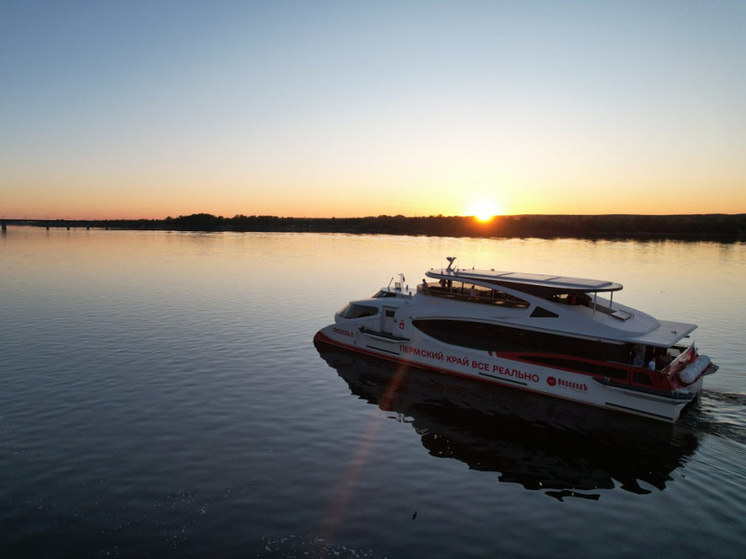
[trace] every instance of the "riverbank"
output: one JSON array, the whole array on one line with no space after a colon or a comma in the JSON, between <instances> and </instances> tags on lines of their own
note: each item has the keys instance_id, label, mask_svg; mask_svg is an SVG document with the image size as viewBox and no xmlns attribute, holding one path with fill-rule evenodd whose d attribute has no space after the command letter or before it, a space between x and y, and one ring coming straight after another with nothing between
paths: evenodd
<instances>
[{"instance_id":1,"label":"riverbank","mask_svg":"<svg viewBox=\"0 0 746 559\"><path fill-rule=\"evenodd\" d=\"M0 220L4 227L16 225L28 225L45 227L125 229L138 230L271 232L300 232L465 237L504 238L557 238L620 239L625 238L736 241L746 239L746 214L639 215L534 215L498 216L483 224L472 217L450 216L406 217L401 215L352 218L305 218L239 215L229 218L202 213L159 220L28 220L8 219Z\"/></svg>"}]
</instances>

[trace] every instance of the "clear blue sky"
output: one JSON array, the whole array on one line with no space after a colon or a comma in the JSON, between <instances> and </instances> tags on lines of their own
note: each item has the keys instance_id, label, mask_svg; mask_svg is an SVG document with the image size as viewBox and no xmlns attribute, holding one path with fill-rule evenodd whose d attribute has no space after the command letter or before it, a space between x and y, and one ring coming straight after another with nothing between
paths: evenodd
<instances>
[{"instance_id":1,"label":"clear blue sky","mask_svg":"<svg viewBox=\"0 0 746 559\"><path fill-rule=\"evenodd\" d=\"M42 2L0 0L0 217L165 217L204 211L227 216L261 214L308 216L472 214L484 209L507 213L746 213L746 1L407 2L91 1Z\"/></svg>"}]
</instances>

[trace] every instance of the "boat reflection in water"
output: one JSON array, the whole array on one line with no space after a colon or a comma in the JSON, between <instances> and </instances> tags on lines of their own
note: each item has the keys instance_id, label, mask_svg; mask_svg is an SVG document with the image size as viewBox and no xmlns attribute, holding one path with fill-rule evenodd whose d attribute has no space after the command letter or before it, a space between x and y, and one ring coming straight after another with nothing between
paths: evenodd
<instances>
[{"instance_id":1,"label":"boat reflection in water","mask_svg":"<svg viewBox=\"0 0 746 559\"><path fill-rule=\"evenodd\" d=\"M460 459L474 470L499 472L499 481L521 484L525 489L542 490L556 498L575 497L599 499L598 490L622 489L641 495L664 489L672 474L698 447L698 439L694 431L681 424L672 425L625 415L527 392L518 391L409 367L317 342L316 347L322 357L348 384L353 394L386 411L396 413L412 424L432 456Z\"/></svg>"}]
</instances>

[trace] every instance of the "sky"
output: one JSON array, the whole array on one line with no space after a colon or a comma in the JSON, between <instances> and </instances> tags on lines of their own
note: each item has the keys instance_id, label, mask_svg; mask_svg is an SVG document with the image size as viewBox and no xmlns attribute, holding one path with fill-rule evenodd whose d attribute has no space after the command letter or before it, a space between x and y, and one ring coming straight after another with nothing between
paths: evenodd
<instances>
[{"instance_id":1,"label":"sky","mask_svg":"<svg viewBox=\"0 0 746 559\"><path fill-rule=\"evenodd\" d=\"M64 1L0 0L0 218L59 219L163 218L196 213L324 217L508 214L669 214L746 212L746 1L560 1L385 1L70 0Z\"/></svg>"}]
</instances>

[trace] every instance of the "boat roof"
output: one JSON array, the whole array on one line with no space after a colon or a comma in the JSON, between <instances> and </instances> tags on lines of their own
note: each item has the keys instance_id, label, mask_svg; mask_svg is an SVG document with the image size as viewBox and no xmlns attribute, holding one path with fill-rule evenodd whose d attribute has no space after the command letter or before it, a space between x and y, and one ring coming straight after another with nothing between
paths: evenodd
<instances>
[{"instance_id":1,"label":"boat roof","mask_svg":"<svg viewBox=\"0 0 746 559\"><path fill-rule=\"evenodd\" d=\"M595 312L595 303L586 314L582 306L568 308L545 301L542 305L563 317L563 321L548 329L545 322L541 327L544 331L560 331L568 335L587 336L664 347L670 347L687 336L697 327L693 324L659 320L638 310L618 304L614 307L614 312ZM560 294L591 294L623 290L622 284L613 281L563 276L505 271L449 268L433 268L425 273L430 278L450 280L493 288L503 287L511 291L547 299ZM528 329L536 328L533 317L510 316L505 323Z\"/></svg>"},{"instance_id":2,"label":"boat roof","mask_svg":"<svg viewBox=\"0 0 746 559\"><path fill-rule=\"evenodd\" d=\"M439 269L432 268L426 275L435 278L455 279L459 281L466 281L485 282L496 285L502 285L522 291L549 291L558 293L579 292L609 292L618 291L624 288L622 284L605 280L589 279L564 276L504 271L486 270Z\"/></svg>"}]
</instances>

